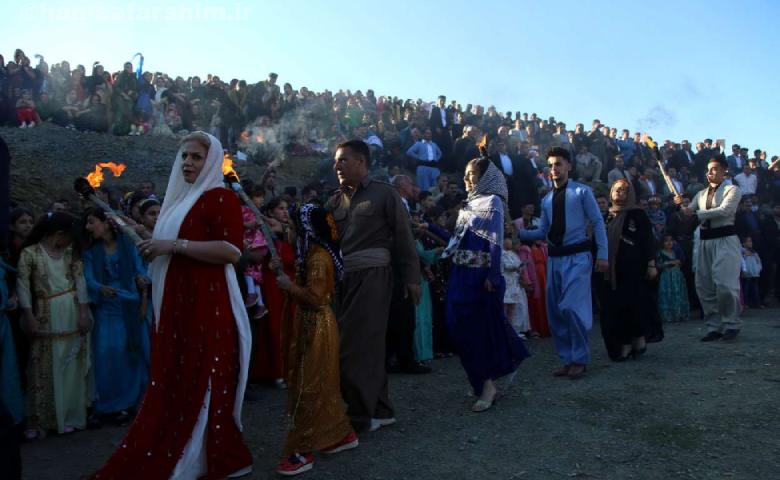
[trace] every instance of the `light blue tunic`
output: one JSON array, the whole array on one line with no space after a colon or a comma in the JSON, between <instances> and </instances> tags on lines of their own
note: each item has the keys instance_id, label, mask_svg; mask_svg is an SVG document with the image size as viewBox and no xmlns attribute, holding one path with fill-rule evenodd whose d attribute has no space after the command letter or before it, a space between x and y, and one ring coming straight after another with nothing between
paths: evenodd
<instances>
[{"instance_id":1,"label":"light blue tunic","mask_svg":"<svg viewBox=\"0 0 780 480\"><path fill-rule=\"evenodd\" d=\"M567 365L575 363L584 365L590 363L590 354L588 344L588 334L592 327L591 279L593 267L592 252L581 252L572 255L557 257L549 256L547 268L546 303L548 317L555 346L562 361ZM593 234L597 247L597 260L608 260L607 240L605 224L591 189L583 184L570 180L566 186L565 201L565 224L564 245L572 245L588 240L588 227L592 226ZM523 230L519 232L519 239L528 241L546 240L552 223L552 206L553 192L551 191L543 199L541 203L542 212L539 229L533 230Z\"/></svg>"}]
</instances>

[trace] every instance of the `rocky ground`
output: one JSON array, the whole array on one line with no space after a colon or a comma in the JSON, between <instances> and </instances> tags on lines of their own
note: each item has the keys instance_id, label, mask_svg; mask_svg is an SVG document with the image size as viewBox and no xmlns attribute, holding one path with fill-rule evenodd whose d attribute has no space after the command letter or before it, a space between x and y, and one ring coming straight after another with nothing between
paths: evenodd
<instances>
[{"instance_id":1,"label":"rocky ground","mask_svg":"<svg viewBox=\"0 0 780 480\"><path fill-rule=\"evenodd\" d=\"M302 478L335 480L490 479L776 479L780 470L780 308L746 312L743 333L733 342L700 343L704 328L700 320L668 326L664 342L652 345L640 360L615 364L606 358L597 329L592 336L594 361L585 380L554 379L549 373L558 366L551 339L532 340L528 343L534 355L523 364L514 384L493 409L481 414L469 413L468 384L456 358L433 362L434 373L426 376L391 376L391 393L397 409L399 424L362 436L360 448L328 458L318 458L313 471ZM117 445L126 429L114 427L43 440L23 447L25 479L83 479L105 462ZM285 392L255 386L260 399L246 404L244 418L246 438L255 456L253 479L272 478L287 424L283 411Z\"/></svg>"},{"instance_id":2,"label":"rocky ground","mask_svg":"<svg viewBox=\"0 0 780 480\"><path fill-rule=\"evenodd\" d=\"M118 192L130 191L147 179L156 182L158 194L164 192L178 145L176 138L145 135L120 137L99 133L70 130L51 124L44 124L31 129L7 128L0 127L0 135L8 144L11 155L11 196L16 203L33 208L37 212L42 212L54 199L61 198L77 200L73 189L73 180L92 171L96 163L103 162L125 163L128 167L121 177L113 179L107 171L105 184ZM277 171L277 183L280 191L287 186L301 187L315 179L318 159L304 158L289 158ZM259 179L266 167L249 162L236 162L236 169L243 178Z\"/></svg>"}]
</instances>

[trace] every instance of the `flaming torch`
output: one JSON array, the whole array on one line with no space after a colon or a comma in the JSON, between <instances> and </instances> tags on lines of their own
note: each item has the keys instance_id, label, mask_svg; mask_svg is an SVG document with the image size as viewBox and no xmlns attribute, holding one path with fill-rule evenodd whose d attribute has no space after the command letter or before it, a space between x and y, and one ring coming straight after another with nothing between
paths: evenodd
<instances>
[{"instance_id":1,"label":"flaming torch","mask_svg":"<svg viewBox=\"0 0 780 480\"><path fill-rule=\"evenodd\" d=\"M111 170L113 176L118 177L124 172L126 165L121 163L108 162L106 163L100 163L95 166L95 170L85 177L79 177L74 182L74 190L79 194L88 199L110 216L121 230L126 235L132 240L134 244L141 242L141 239L135 231L105 202L96 195L94 189L99 187L104 179L103 168L107 168Z\"/></svg>"},{"instance_id":2,"label":"flaming torch","mask_svg":"<svg viewBox=\"0 0 780 480\"><path fill-rule=\"evenodd\" d=\"M278 259L278 253L273 242L275 236L269 227L264 216L255 205L243 189L240 183L239 177L233 167L233 161L229 153L225 152L223 157L222 170L224 177L224 181L239 197L243 202L253 213L267 241L267 245L272 259ZM280 275L282 272L278 270L275 274Z\"/></svg>"}]
</instances>

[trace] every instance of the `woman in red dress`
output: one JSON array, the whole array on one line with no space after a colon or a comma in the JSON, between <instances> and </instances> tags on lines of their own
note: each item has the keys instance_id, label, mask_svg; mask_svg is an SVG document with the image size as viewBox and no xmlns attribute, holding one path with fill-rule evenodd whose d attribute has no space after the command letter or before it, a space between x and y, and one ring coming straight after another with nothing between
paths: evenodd
<instances>
[{"instance_id":1,"label":"woman in red dress","mask_svg":"<svg viewBox=\"0 0 780 480\"><path fill-rule=\"evenodd\" d=\"M117 451L94 477L98 479L212 479L239 476L251 471L252 457L242 438L240 416L247 377L251 339L248 320L233 266L238 261L243 243L243 225L239 200L233 193L223 188L221 168L223 149L216 137L196 131L184 138L174 164L160 215L152 239L137 244L141 254L152 262L150 270L156 323L152 337L151 381L137 417Z\"/></svg>"},{"instance_id":2,"label":"woman in red dress","mask_svg":"<svg viewBox=\"0 0 780 480\"><path fill-rule=\"evenodd\" d=\"M288 234L290 220L287 202L275 196L263 208L263 212L269 219L269 226L276 236L274 243L280 259L276 262L267 257L263 265L262 293L268 312L267 316L259 322L257 327L250 378L253 382L264 381L274 381L277 387L283 388L288 377L287 366L288 342L283 339L294 338L289 330L294 315L293 306L286 293L278 287L276 270L280 267L287 276L294 281L296 256L294 247L289 241Z\"/></svg>"}]
</instances>

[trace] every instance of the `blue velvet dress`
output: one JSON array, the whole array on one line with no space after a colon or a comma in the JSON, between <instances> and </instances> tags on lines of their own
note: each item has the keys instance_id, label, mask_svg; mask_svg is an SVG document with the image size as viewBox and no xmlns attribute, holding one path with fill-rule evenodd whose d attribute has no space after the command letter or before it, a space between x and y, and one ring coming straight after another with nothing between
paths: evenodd
<instances>
[{"instance_id":1,"label":"blue velvet dress","mask_svg":"<svg viewBox=\"0 0 780 480\"><path fill-rule=\"evenodd\" d=\"M133 408L141 399L145 391L149 375L149 334L146 312L140 312L140 296L134 280L138 274L145 276L146 272L133 246L120 241L114 254L108 256L100 242L84 253L85 275L91 301L94 320L92 343L96 398L93 404L95 412L101 414L112 413ZM116 297L105 297L99 292L103 285L117 289Z\"/></svg>"},{"instance_id":2,"label":"blue velvet dress","mask_svg":"<svg viewBox=\"0 0 780 480\"><path fill-rule=\"evenodd\" d=\"M14 425L21 423L24 419L24 401L20 381L20 376L17 364L16 352L10 320L5 312L9 307L9 293L6 282L6 275L11 268L0 260L0 415L9 414Z\"/></svg>"},{"instance_id":3,"label":"blue velvet dress","mask_svg":"<svg viewBox=\"0 0 780 480\"><path fill-rule=\"evenodd\" d=\"M457 249L490 253L490 267L479 267L460 265L453 262L447 290L447 324L451 342L461 361L475 395L481 395L485 380L494 380L514 372L529 353L523 341L517 334L505 317L503 304L505 285L500 269L501 247L467 230L460 241ZM489 292L484 288L485 280L489 278L494 288L494 292Z\"/></svg>"}]
</instances>

